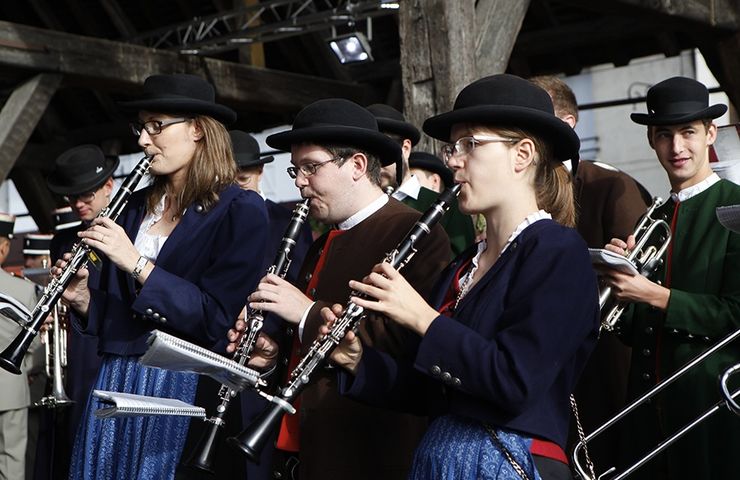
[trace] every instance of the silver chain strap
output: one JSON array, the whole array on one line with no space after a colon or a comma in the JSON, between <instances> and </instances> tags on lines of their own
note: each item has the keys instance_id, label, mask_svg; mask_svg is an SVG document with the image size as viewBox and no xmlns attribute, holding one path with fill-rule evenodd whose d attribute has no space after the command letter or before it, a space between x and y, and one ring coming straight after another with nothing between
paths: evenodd
<instances>
[{"instance_id":1,"label":"silver chain strap","mask_svg":"<svg viewBox=\"0 0 740 480\"><path fill-rule=\"evenodd\" d=\"M585 434L582 425L580 421L578 409L577 404L575 398L573 394L570 394L570 401L571 407L576 423L578 436L580 441L583 446L584 457L585 457L587 467L591 476L591 479L595 480L597 478L595 474L594 465L590 457L585 439Z\"/></svg>"},{"instance_id":2,"label":"silver chain strap","mask_svg":"<svg viewBox=\"0 0 740 480\"><path fill-rule=\"evenodd\" d=\"M485 424L484 426L490 437L494 445L500 450L501 450L504 456L509 463L522 480L530 480L530 478L520 464L516 461L511 453L505 445L501 441L496 431L489 425Z\"/></svg>"}]
</instances>

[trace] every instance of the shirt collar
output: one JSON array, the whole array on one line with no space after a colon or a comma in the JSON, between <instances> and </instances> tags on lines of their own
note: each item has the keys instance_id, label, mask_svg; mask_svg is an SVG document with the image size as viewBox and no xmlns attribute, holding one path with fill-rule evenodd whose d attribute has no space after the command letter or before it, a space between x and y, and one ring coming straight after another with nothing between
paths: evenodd
<instances>
[{"instance_id":1,"label":"shirt collar","mask_svg":"<svg viewBox=\"0 0 740 480\"><path fill-rule=\"evenodd\" d=\"M396 199L400 201L407 197L410 197L417 201L421 185L418 179L414 174L409 179L400 186L392 195Z\"/></svg>"},{"instance_id":2,"label":"shirt collar","mask_svg":"<svg viewBox=\"0 0 740 480\"><path fill-rule=\"evenodd\" d=\"M698 184L686 188L676 193L671 191L671 198L676 202L683 202L703 192L712 186L720 180L720 178L717 173L713 173Z\"/></svg>"},{"instance_id":3,"label":"shirt collar","mask_svg":"<svg viewBox=\"0 0 740 480\"><path fill-rule=\"evenodd\" d=\"M337 228L341 230L348 230L352 228L376 212L388 202L389 197L385 194L381 193L379 197L368 205L337 225Z\"/></svg>"}]
</instances>

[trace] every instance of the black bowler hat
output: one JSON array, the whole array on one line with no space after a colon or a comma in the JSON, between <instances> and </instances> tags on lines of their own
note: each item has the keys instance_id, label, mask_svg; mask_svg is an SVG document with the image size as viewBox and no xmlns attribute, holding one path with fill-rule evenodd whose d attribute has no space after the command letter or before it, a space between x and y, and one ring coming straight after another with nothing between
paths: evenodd
<instances>
[{"instance_id":1,"label":"black bowler hat","mask_svg":"<svg viewBox=\"0 0 740 480\"><path fill-rule=\"evenodd\" d=\"M70 206L56 209L51 212L52 218L52 223L55 232L79 226L82 223L80 219Z\"/></svg>"},{"instance_id":2,"label":"black bowler hat","mask_svg":"<svg viewBox=\"0 0 740 480\"><path fill-rule=\"evenodd\" d=\"M379 130L384 133L391 133L399 136L404 139L409 139L414 146L420 141L420 132L415 126L407 122L402 113L390 106L385 104L374 104L366 107L375 117L378 123Z\"/></svg>"},{"instance_id":3,"label":"black bowler hat","mask_svg":"<svg viewBox=\"0 0 740 480\"><path fill-rule=\"evenodd\" d=\"M93 191L102 186L113 174L119 164L119 159L115 157L106 157L101 149L95 145L89 144L75 147L64 152L55 160L55 169L47 179L47 186L52 192L62 195L73 195Z\"/></svg>"},{"instance_id":4,"label":"black bowler hat","mask_svg":"<svg viewBox=\"0 0 740 480\"><path fill-rule=\"evenodd\" d=\"M28 234L24 237L23 244L23 248L22 253L25 255L50 255L50 248L53 235L43 234Z\"/></svg>"},{"instance_id":5,"label":"black bowler hat","mask_svg":"<svg viewBox=\"0 0 740 480\"><path fill-rule=\"evenodd\" d=\"M444 165L443 161L438 157L432 154L425 152L416 151L411 153L409 159L409 168L416 168L432 172L438 174L441 178L446 188L453 186L454 178L452 171Z\"/></svg>"},{"instance_id":6,"label":"black bowler hat","mask_svg":"<svg viewBox=\"0 0 740 480\"><path fill-rule=\"evenodd\" d=\"M551 146L555 159L561 161L572 160L572 172L576 171L579 155L580 141L574 130L566 123L555 116L551 99L547 92L529 81L513 75L499 74L480 79L464 87L456 98L453 110L430 118L424 122L423 129L431 137L447 142L451 142L451 130L454 124L468 123L493 126L521 128L539 136Z\"/></svg>"},{"instance_id":7,"label":"black bowler hat","mask_svg":"<svg viewBox=\"0 0 740 480\"><path fill-rule=\"evenodd\" d=\"M144 82L144 93L140 99L118 103L122 108L128 111L139 111L143 110L167 114L204 115L209 116L225 124L232 124L236 119L236 113L226 106L215 103L215 91L212 85L198 76L187 74L150 75Z\"/></svg>"},{"instance_id":8,"label":"black bowler hat","mask_svg":"<svg viewBox=\"0 0 740 480\"><path fill-rule=\"evenodd\" d=\"M263 165L274 160L274 156L267 156L261 157L259 145L256 139L248 133L237 130L231 130L229 133L231 139L234 158L238 169Z\"/></svg>"},{"instance_id":9,"label":"black bowler hat","mask_svg":"<svg viewBox=\"0 0 740 480\"><path fill-rule=\"evenodd\" d=\"M635 113L631 114L632 121L642 125L673 125L705 119L712 119L722 116L727 110L727 106L723 104L716 104L709 107L709 93L705 85L693 79L684 77L673 77L656 84L647 91L647 102L648 113Z\"/></svg>"},{"instance_id":10,"label":"black bowler hat","mask_svg":"<svg viewBox=\"0 0 740 480\"><path fill-rule=\"evenodd\" d=\"M362 149L378 156L383 167L400 161L402 153L400 146L380 131L375 117L366 109L349 100L335 98L318 100L307 106L300 111L294 121L292 130L278 133L268 136L266 141L269 146L288 152L293 144L310 143L320 143L333 144Z\"/></svg>"},{"instance_id":11,"label":"black bowler hat","mask_svg":"<svg viewBox=\"0 0 740 480\"><path fill-rule=\"evenodd\" d=\"M6 213L0 213L0 237L5 237L12 240L13 236L14 226L16 217L14 215Z\"/></svg>"}]
</instances>

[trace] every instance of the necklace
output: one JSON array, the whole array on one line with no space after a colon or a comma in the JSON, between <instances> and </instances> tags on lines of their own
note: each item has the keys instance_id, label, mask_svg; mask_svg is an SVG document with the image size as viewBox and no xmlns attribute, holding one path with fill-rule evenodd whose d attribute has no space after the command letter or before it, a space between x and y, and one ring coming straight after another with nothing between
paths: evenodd
<instances>
[{"instance_id":1,"label":"necklace","mask_svg":"<svg viewBox=\"0 0 740 480\"><path fill-rule=\"evenodd\" d=\"M472 281L474 275L478 268L477 262L472 262L472 267L466 276L464 277L462 282L459 287L459 291L456 297L454 307L456 311L461 300L467 293Z\"/></svg>"}]
</instances>

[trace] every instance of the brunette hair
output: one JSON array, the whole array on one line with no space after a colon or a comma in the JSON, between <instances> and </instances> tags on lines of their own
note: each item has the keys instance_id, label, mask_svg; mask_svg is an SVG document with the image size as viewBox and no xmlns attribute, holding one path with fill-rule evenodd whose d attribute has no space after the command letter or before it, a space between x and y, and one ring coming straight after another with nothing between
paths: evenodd
<instances>
[{"instance_id":1,"label":"brunette hair","mask_svg":"<svg viewBox=\"0 0 740 480\"><path fill-rule=\"evenodd\" d=\"M167 194L174 203L175 210L180 215L190 204L199 203L207 211L218 201L220 192L235 181L236 169L231 142L228 132L222 123L208 116L197 116L190 120L196 122L202 131L203 136L197 143L195 153L188 166L188 171L185 184L182 190L178 192L168 191L168 185L165 176L154 176L152 188L147 200L147 211L152 214L163 195Z\"/></svg>"},{"instance_id":2,"label":"brunette hair","mask_svg":"<svg viewBox=\"0 0 740 480\"><path fill-rule=\"evenodd\" d=\"M355 148L347 146L333 145L330 144L326 145L319 145L330 153L334 157L338 157L342 159L336 163L340 167L345 163L347 159L358 153L364 154L368 160L366 174L371 183L379 187L381 186L381 163L378 156L365 150Z\"/></svg>"}]
</instances>

